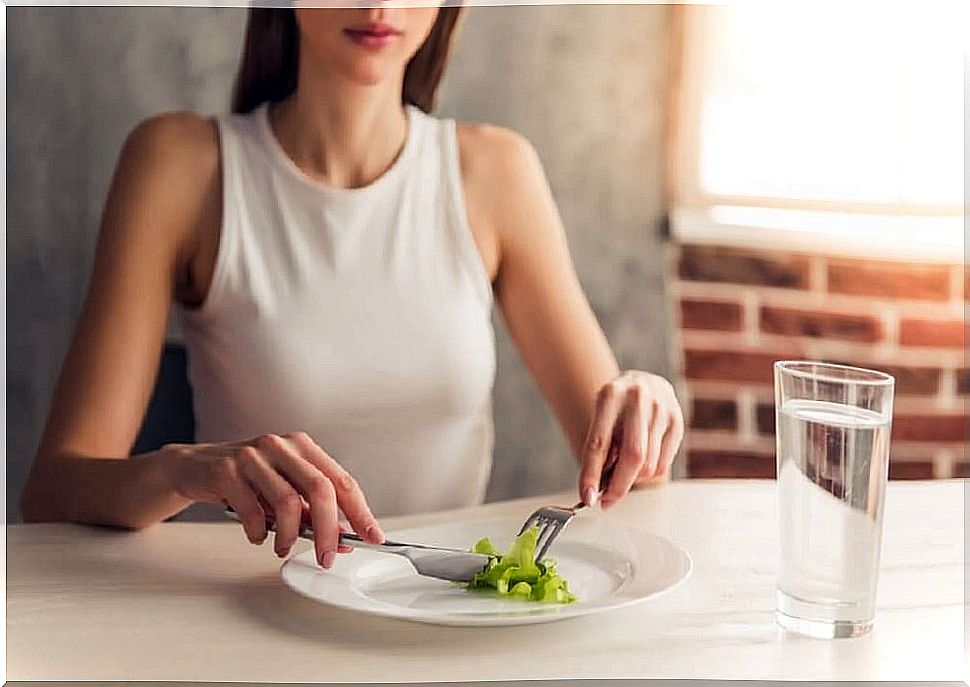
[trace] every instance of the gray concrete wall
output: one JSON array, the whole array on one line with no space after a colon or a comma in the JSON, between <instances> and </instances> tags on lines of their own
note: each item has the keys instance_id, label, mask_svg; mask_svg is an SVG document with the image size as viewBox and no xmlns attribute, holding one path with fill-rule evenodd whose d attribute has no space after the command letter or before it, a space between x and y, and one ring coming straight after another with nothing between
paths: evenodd
<instances>
[{"instance_id":1,"label":"gray concrete wall","mask_svg":"<svg viewBox=\"0 0 970 687\"><path fill-rule=\"evenodd\" d=\"M244 11L195 8L45 8L7 7L8 113L7 299L8 517L13 515L87 282L103 201L124 136L139 119L161 110L189 108L209 113L224 110L242 39ZM564 219L580 277L623 366L667 371L667 334L659 227L668 9L661 6L478 7L469 12L442 95L441 114L511 126L532 140L543 160ZM496 499L571 486L576 468L556 427L496 318L499 335L499 375L496 387L496 466L489 496Z\"/></svg>"}]
</instances>

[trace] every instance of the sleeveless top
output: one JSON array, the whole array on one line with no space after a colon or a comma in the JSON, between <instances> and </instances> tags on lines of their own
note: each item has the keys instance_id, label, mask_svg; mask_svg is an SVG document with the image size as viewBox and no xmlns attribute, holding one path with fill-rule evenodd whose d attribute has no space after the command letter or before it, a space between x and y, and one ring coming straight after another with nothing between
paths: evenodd
<instances>
[{"instance_id":1,"label":"sleeveless top","mask_svg":"<svg viewBox=\"0 0 970 687\"><path fill-rule=\"evenodd\" d=\"M491 322L492 288L469 229L461 182L455 121L435 119L409 106L407 139L393 165L370 185L352 190L327 186L305 175L279 145L264 105L250 114L218 117L223 183L223 216L218 250L210 289L200 308L178 307L187 352L198 442L236 441L265 433L306 432L357 479L377 517L477 505L483 500L491 467L493 440L491 395L495 371L495 341Z\"/></svg>"}]
</instances>

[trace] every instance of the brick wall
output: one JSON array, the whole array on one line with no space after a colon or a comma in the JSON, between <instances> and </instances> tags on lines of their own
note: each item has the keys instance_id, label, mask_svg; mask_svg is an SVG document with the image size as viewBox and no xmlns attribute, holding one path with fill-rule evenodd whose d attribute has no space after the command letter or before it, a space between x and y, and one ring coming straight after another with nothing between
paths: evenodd
<instances>
[{"instance_id":1,"label":"brick wall","mask_svg":"<svg viewBox=\"0 0 970 687\"><path fill-rule=\"evenodd\" d=\"M970 476L970 466L964 448L965 402L970 391L970 375L964 359L964 299L970 284L962 265L914 264L698 245L674 245L670 257L672 310L679 343L679 362L685 385L684 406L690 428L686 441L686 474L696 477L773 477L775 472L772 362L781 359L812 359L879 369L896 376L896 392L889 477L899 479Z\"/></svg>"}]
</instances>

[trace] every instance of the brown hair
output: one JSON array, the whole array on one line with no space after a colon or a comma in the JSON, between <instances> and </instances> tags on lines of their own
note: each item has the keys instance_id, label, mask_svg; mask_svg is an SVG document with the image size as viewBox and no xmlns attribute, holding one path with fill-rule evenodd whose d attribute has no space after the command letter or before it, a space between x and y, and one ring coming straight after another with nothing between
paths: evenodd
<instances>
[{"instance_id":1,"label":"brown hair","mask_svg":"<svg viewBox=\"0 0 970 687\"><path fill-rule=\"evenodd\" d=\"M232 98L232 112L248 113L266 101L277 102L289 96L297 86L299 51L299 33L294 10L290 8L250 8L246 30L242 61L235 81ZM434 107L436 96L450 53L457 24L462 10L460 6L442 7L427 38L406 66L402 94L403 102L413 105L429 114Z\"/></svg>"}]
</instances>

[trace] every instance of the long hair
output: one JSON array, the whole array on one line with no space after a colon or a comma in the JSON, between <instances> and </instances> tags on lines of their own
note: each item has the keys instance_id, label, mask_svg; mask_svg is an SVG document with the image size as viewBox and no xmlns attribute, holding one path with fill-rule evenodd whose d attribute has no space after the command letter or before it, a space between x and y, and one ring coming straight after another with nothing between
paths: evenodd
<instances>
[{"instance_id":1,"label":"long hair","mask_svg":"<svg viewBox=\"0 0 970 687\"><path fill-rule=\"evenodd\" d=\"M291 95L297 86L299 55L299 33L294 10L290 8L254 8L249 9L242 59L233 88L232 111L239 114L250 112L265 102L278 102ZM437 93L450 53L462 6L441 7L434 25L425 41L406 65L402 94L403 102L414 106L429 114L434 109Z\"/></svg>"}]
</instances>

